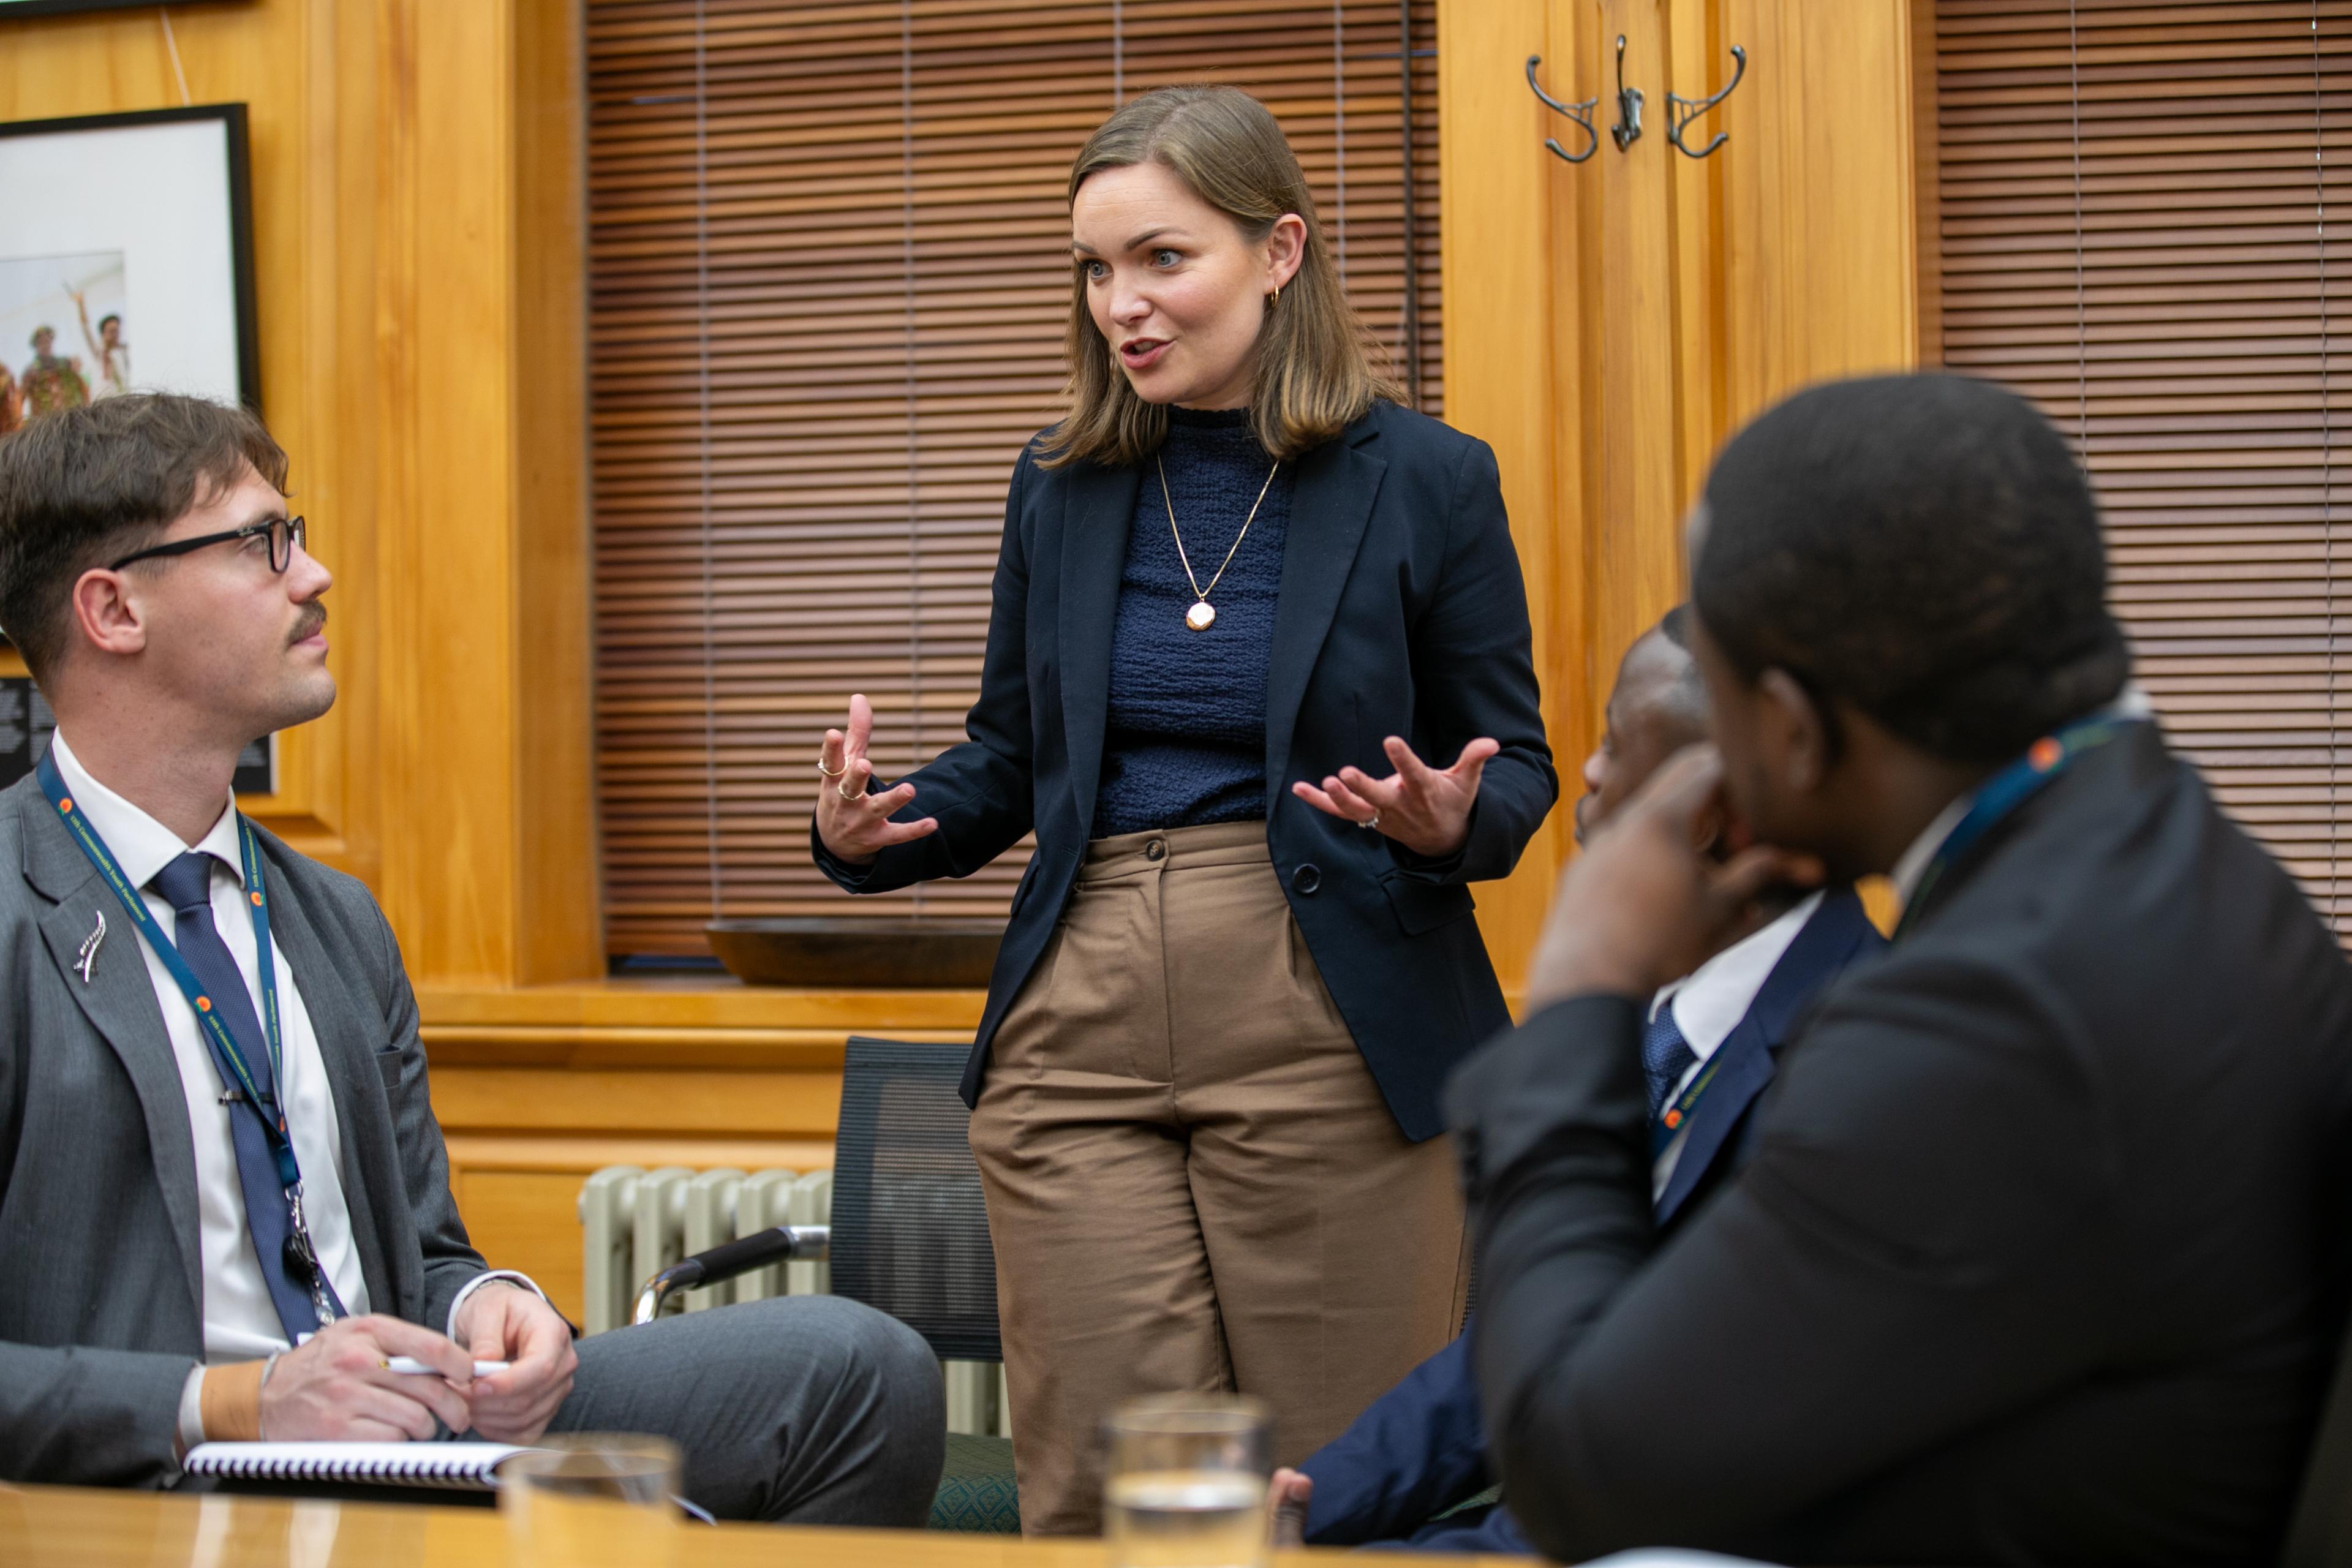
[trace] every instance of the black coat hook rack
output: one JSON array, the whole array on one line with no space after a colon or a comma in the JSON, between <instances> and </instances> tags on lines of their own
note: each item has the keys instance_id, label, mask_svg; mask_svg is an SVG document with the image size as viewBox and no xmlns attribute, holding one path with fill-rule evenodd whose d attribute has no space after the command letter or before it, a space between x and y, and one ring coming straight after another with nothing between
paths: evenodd
<instances>
[{"instance_id":1,"label":"black coat hook rack","mask_svg":"<svg viewBox=\"0 0 2352 1568\"><path fill-rule=\"evenodd\" d=\"M1617 121L1611 127L1611 137L1622 153L1643 134L1642 113L1644 99L1641 89L1626 88L1623 81L1623 62L1627 43L1626 36L1620 34L1615 39L1615 62L1617 87Z\"/></svg>"},{"instance_id":2,"label":"black coat hook rack","mask_svg":"<svg viewBox=\"0 0 2352 1568\"><path fill-rule=\"evenodd\" d=\"M1732 46L1729 51L1735 61L1735 72L1730 81L1714 94L1700 100L1688 100L1669 90L1667 97L1669 110L1668 142L1687 157L1703 160L1728 140L1727 132L1719 132L1703 147L1695 151L1683 140L1685 130L1696 119L1721 104L1742 80L1747 62L1746 53L1739 46ZM1621 58L1623 40L1619 40Z\"/></svg>"},{"instance_id":3,"label":"black coat hook rack","mask_svg":"<svg viewBox=\"0 0 2352 1568\"><path fill-rule=\"evenodd\" d=\"M1597 97L1573 103L1563 102L1549 96L1537 80L1536 70L1541 60L1540 55L1530 55L1526 61L1526 78L1530 89L1546 107L1568 118L1584 132L1587 144L1580 153L1570 153L1556 138L1547 138L1544 145L1563 160L1573 164L1586 161L1597 151L1599 137L1591 120L1591 112L1599 101Z\"/></svg>"}]
</instances>

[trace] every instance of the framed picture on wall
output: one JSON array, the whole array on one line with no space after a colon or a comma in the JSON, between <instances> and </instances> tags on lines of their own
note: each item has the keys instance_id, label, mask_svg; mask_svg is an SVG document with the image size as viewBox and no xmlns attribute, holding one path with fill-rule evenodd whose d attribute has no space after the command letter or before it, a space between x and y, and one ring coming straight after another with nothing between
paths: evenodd
<instances>
[{"instance_id":1,"label":"framed picture on wall","mask_svg":"<svg viewBox=\"0 0 2352 1568\"><path fill-rule=\"evenodd\" d=\"M259 407L246 106L221 104L0 125L0 434L53 409L81 405L134 388L173 391Z\"/></svg>"},{"instance_id":2,"label":"framed picture on wall","mask_svg":"<svg viewBox=\"0 0 2352 1568\"><path fill-rule=\"evenodd\" d=\"M136 389L173 391L260 407L246 105L222 104L142 112L0 123L0 435L48 413ZM24 677L0 676L0 784L28 771L47 740L47 710ZM276 774L275 738L257 742L240 761L236 785L241 792L271 793ZM0 19L17 13L25 0L0 0Z\"/></svg>"}]
</instances>

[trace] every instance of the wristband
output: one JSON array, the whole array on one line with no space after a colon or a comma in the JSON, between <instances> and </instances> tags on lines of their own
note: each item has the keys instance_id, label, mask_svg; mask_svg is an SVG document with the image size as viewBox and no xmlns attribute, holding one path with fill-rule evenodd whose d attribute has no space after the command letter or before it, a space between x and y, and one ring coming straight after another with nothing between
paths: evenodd
<instances>
[{"instance_id":1,"label":"wristband","mask_svg":"<svg viewBox=\"0 0 2352 1568\"><path fill-rule=\"evenodd\" d=\"M249 1362L208 1367L200 1388L201 1421L206 1441L256 1441L260 1439L259 1397L267 1363Z\"/></svg>"}]
</instances>

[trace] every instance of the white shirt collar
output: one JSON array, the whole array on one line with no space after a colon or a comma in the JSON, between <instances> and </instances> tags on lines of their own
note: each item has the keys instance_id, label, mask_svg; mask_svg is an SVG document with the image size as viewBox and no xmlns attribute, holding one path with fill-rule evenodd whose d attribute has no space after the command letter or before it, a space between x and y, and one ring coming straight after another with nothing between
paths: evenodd
<instances>
[{"instance_id":1,"label":"white shirt collar","mask_svg":"<svg viewBox=\"0 0 2352 1568\"><path fill-rule=\"evenodd\" d=\"M227 801L211 829L194 845L186 844L148 813L97 780L79 763L61 730L54 733L49 745L68 794L115 858L129 883L142 889L166 866L191 848L207 852L233 869L241 863L233 800Z\"/></svg>"},{"instance_id":2,"label":"white shirt collar","mask_svg":"<svg viewBox=\"0 0 2352 1568\"><path fill-rule=\"evenodd\" d=\"M1675 1021L1697 1061L1705 1062L1746 1016L1757 995L1801 929L1820 907L1824 895L1818 890L1768 924L1706 961L1697 970L1661 989L1652 1002L1651 1017L1671 999Z\"/></svg>"},{"instance_id":3,"label":"white shirt collar","mask_svg":"<svg viewBox=\"0 0 2352 1568\"><path fill-rule=\"evenodd\" d=\"M1927 825L1903 853L1889 874L1899 903L1906 906L1916 890L1930 861L1968 812L1976 796L1972 790L1952 799Z\"/></svg>"}]
</instances>

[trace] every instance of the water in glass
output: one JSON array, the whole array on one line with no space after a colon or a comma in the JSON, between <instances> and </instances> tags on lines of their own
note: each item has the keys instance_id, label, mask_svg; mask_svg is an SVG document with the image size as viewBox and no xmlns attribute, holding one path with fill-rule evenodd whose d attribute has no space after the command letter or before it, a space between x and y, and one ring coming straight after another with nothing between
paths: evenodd
<instances>
[{"instance_id":1,"label":"water in glass","mask_svg":"<svg viewBox=\"0 0 2352 1568\"><path fill-rule=\"evenodd\" d=\"M1178 1395L1131 1401L1116 1411L1106 1425L1109 1449L1105 1497L1105 1527L1112 1568L1260 1568L1267 1560L1267 1493L1271 1465L1271 1426L1265 1408L1255 1401L1225 1395Z\"/></svg>"},{"instance_id":2,"label":"water in glass","mask_svg":"<svg viewBox=\"0 0 2352 1568\"><path fill-rule=\"evenodd\" d=\"M1168 1470L1139 1472L1112 1478L1107 1487L1106 1531L1115 1563L1121 1568L1254 1568L1265 1561L1267 1535L1266 1481L1231 1470Z\"/></svg>"},{"instance_id":3,"label":"water in glass","mask_svg":"<svg viewBox=\"0 0 2352 1568\"><path fill-rule=\"evenodd\" d=\"M506 1516L512 1568L562 1568L572 1563L626 1563L633 1568L674 1568L678 1557L676 1494L679 1467L678 1450L664 1438L626 1435L582 1435L545 1437L541 1447L511 1458L499 1468L500 1509Z\"/></svg>"}]
</instances>

